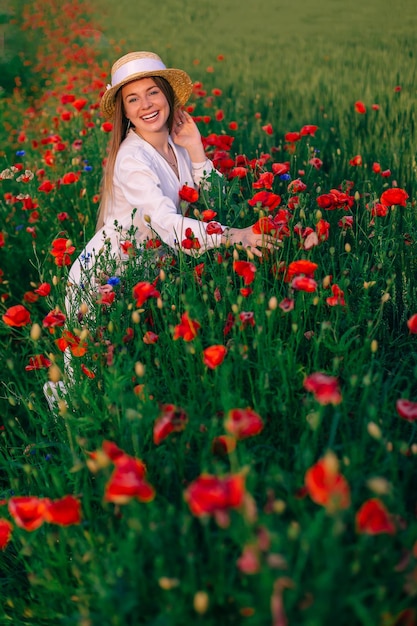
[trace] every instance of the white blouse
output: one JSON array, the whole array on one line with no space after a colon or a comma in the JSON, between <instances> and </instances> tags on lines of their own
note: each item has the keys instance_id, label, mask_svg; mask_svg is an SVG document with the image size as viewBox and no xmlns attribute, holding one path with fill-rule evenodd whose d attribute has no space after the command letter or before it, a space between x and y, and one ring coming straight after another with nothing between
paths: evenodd
<instances>
[{"instance_id":1,"label":"white blouse","mask_svg":"<svg viewBox=\"0 0 417 626\"><path fill-rule=\"evenodd\" d=\"M181 211L179 191L185 185L198 188L203 177L210 174L215 168L209 159L202 163L192 163L186 149L176 145L168 138L177 159L179 179L166 161L154 148L131 129L125 140L121 144L116 158L113 182L113 194L108 203L104 225L87 244L72 266L69 273L69 283L75 287L82 280L83 268L91 270L94 265L95 257L102 248L105 240L109 246L111 255L122 261L126 256L119 245L127 239L127 233L132 226L136 229L135 238L139 245L156 234L170 248L181 249L181 243L185 236L185 230L190 227L201 246L199 250L192 250L197 254L221 245L221 234L207 235L206 230L207 224L199 220L183 216Z\"/></svg>"}]
</instances>

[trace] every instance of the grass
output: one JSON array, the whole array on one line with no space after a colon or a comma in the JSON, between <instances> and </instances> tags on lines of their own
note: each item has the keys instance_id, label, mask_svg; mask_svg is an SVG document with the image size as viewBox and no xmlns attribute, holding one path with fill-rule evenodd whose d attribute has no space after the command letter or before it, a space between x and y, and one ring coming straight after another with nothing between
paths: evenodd
<instances>
[{"instance_id":1,"label":"grass","mask_svg":"<svg viewBox=\"0 0 417 626\"><path fill-rule=\"evenodd\" d=\"M244 8L237 2L172 3L156 8L151 2L85 5L42 0L26 7L13 27L25 42L18 62L28 69L20 88L2 94L0 287L1 411L1 596L0 623L77 626L182 626L186 624L321 625L397 626L416 623L416 412L417 343L413 316L417 312L416 269L414 48L413 4L404 2L393 12L389 3L265 3ZM110 305L74 301L75 315L62 319L68 265L55 262L52 249L64 238L73 260L93 233L103 158L108 137L96 107L113 59L134 48L152 50L202 83L190 102L210 154L224 174L190 209L198 214L210 206L221 223L248 225L269 215L282 230L276 248L260 261L238 246L193 257L181 253L159 264L150 251L135 247L120 281L114 279L117 270L103 252L114 300ZM288 161L288 176L274 175L270 192L281 197L276 209L250 204L261 176ZM51 413L41 390L46 381L65 381L69 395ZM221 162L224 137L234 138L226 156L247 168L241 179ZM204 361L205 350L222 346L225 360L212 368ZM232 417L243 413L249 421L249 436L240 436L231 426ZM138 302L138 284L153 277L157 292ZM184 314L199 325L190 341L183 338ZM297 290L290 271L301 260L311 265L294 273L308 285ZM315 124L318 129L291 142L285 135ZM11 307L21 305L22 326L10 326ZM62 350L65 336L74 350L68 370ZM316 374L328 376L324 397L313 383ZM330 193L340 203L330 211L319 204ZM78 112L67 96L87 100ZM19 496L27 496L25 513L16 509ZM246 285L237 261L252 275ZM365 104L366 113L355 111L356 100ZM402 189L395 202L381 201ZM160 435L162 424L171 424L171 432ZM301 179L306 188L293 190ZM320 158L318 170L310 160Z\"/></svg>"}]
</instances>

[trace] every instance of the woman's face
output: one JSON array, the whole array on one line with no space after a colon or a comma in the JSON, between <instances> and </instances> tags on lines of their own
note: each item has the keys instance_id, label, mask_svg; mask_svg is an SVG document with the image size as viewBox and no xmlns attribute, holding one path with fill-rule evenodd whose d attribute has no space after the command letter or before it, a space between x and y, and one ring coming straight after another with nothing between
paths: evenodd
<instances>
[{"instance_id":1,"label":"woman's face","mask_svg":"<svg viewBox=\"0 0 417 626\"><path fill-rule=\"evenodd\" d=\"M170 112L170 108L167 100L161 89L156 84L152 78L143 78L129 83L122 88L122 98L126 119L127 117L138 133L146 139L146 135L161 132L167 132L167 122Z\"/></svg>"}]
</instances>

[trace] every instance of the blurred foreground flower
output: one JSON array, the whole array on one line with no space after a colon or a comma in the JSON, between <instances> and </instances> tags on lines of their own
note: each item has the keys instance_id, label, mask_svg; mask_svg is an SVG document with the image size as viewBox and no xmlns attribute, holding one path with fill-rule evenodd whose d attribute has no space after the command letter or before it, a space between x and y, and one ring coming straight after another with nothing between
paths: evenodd
<instances>
[{"instance_id":1,"label":"blurred foreground flower","mask_svg":"<svg viewBox=\"0 0 417 626\"><path fill-rule=\"evenodd\" d=\"M153 432L153 441L157 446L173 432L180 432L184 430L188 421L188 418L184 410L172 404L164 404L161 408L161 412L154 423Z\"/></svg>"},{"instance_id":2,"label":"blurred foreground flower","mask_svg":"<svg viewBox=\"0 0 417 626\"><path fill-rule=\"evenodd\" d=\"M304 388L308 391L313 393L318 402L323 405L330 404L336 405L343 401L337 378L318 372L316 372L306 377L303 384Z\"/></svg>"},{"instance_id":3,"label":"blurred foreground flower","mask_svg":"<svg viewBox=\"0 0 417 626\"><path fill-rule=\"evenodd\" d=\"M3 314L2 318L5 324L12 327L21 327L25 326L31 322L29 311L22 305L19 304L11 307Z\"/></svg>"},{"instance_id":4,"label":"blurred foreground flower","mask_svg":"<svg viewBox=\"0 0 417 626\"><path fill-rule=\"evenodd\" d=\"M4 551L11 538L13 527L11 523L7 520L3 518L0 518L0 549Z\"/></svg>"},{"instance_id":5,"label":"blurred foreground flower","mask_svg":"<svg viewBox=\"0 0 417 626\"><path fill-rule=\"evenodd\" d=\"M417 421L417 402L413 402L409 400L400 398L396 402L396 409L399 416L408 421L413 422Z\"/></svg>"},{"instance_id":6,"label":"blurred foreground flower","mask_svg":"<svg viewBox=\"0 0 417 626\"><path fill-rule=\"evenodd\" d=\"M68 495L60 499L52 500L48 498L39 498L35 496L18 496L10 498L8 502L8 506L9 512L15 521L16 525L28 531L33 531L40 527L44 522L52 523L62 526L67 526L81 523L81 505L79 500L73 496Z\"/></svg>"},{"instance_id":7,"label":"blurred foreground flower","mask_svg":"<svg viewBox=\"0 0 417 626\"><path fill-rule=\"evenodd\" d=\"M112 441L105 440L102 444L102 448L93 452L88 453L89 459L86 461L90 471L95 472L105 468L112 463L115 467L105 487L104 500L107 502L112 502L116 504L127 504L133 498L137 499L141 502L149 502L153 500L155 496L155 490L146 480L146 466L141 460L127 454Z\"/></svg>"},{"instance_id":8,"label":"blurred foreground flower","mask_svg":"<svg viewBox=\"0 0 417 626\"><path fill-rule=\"evenodd\" d=\"M227 353L227 348L221 344L218 344L207 347L203 352L203 361L205 365L209 368L213 370L222 364Z\"/></svg>"},{"instance_id":9,"label":"blurred foreground flower","mask_svg":"<svg viewBox=\"0 0 417 626\"><path fill-rule=\"evenodd\" d=\"M239 474L234 474L221 478L213 475L205 474L200 475L196 480L189 485L184 494L185 499L188 504L191 511L195 516L200 517L208 516L212 515L220 526L224 527L228 525L229 521L228 511L231 509L237 509L243 505L245 494L245 476L241 473Z\"/></svg>"},{"instance_id":10,"label":"blurred foreground flower","mask_svg":"<svg viewBox=\"0 0 417 626\"><path fill-rule=\"evenodd\" d=\"M356 527L358 533L371 535L382 534L393 534L397 531L390 515L382 501L377 498L371 498L362 504L356 515Z\"/></svg>"},{"instance_id":11,"label":"blurred foreground flower","mask_svg":"<svg viewBox=\"0 0 417 626\"><path fill-rule=\"evenodd\" d=\"M350 505L350 487L346 480L339 471L339 463L336 456L333 452L329 452L305 473L305 486L310 497L315 503L323 506L331 513L341 509L347 509Z\"/></svg>"},{"instance_id":12,"label":"blurred foreground flower","mask_svg":"<svg viewBox=\"0 0 417 626\"><path fill-rule=\"evenodd\" d=\"M227 414L224 424L225 430L232 435L238 440L257 435L263 430L264 425L261 416L249 407L244 409L231 409Z\"/></svg>"},{"instance_id":13,"label":"blurred foreground flower","mask_svg":"<svg viewBox=\"0 0 417 626\"><path fill-rule=\"evenodd\" d=\"M191 320L191 319L186 311L181 317L181 323L175 326L174 331L173 339L176 340L180 338L187 342L192 341L196 337L199 330L201 326L196 320Z\"/></svg>"}]
</instances>

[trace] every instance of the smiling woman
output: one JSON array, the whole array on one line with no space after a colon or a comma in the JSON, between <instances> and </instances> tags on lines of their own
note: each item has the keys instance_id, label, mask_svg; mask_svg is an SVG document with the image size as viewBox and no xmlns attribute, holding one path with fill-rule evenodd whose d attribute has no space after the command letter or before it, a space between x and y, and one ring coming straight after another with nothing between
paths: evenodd
<instances>
[{"instance_id":1,"label":"smiling woman","mask_svg":"<svg viewBox=\"0 0 417 626\"><path fill-rule=\"evenodd\" d=\"M226 243L240 242L258 256L262 254L261 245L265 244L250 226L242 229L230 228L184 216L181 210L181 190L186 186L197 190L202 182L214 169L212 162L206 157L200 133L192 117L182 109L192 92L193 84L187 73L179 69L167 68L158 55L150 52L131 52L115 62L112 69L112 81L101 98L101 112L113 125L105 167L101 202L95 234L70 269L66 304L68 315L77 314L81 302L96 303L98 299L96 279L98 265L103 273L102 252L105 242L112 262L116 261L118 271L123 272L123 262L129 258L129 245L158 247L163 244L175 252L182 250L187 253L198 254ZM192 249L183 243L191 239L193 243Z\"/></svg>"}]
</instances>

